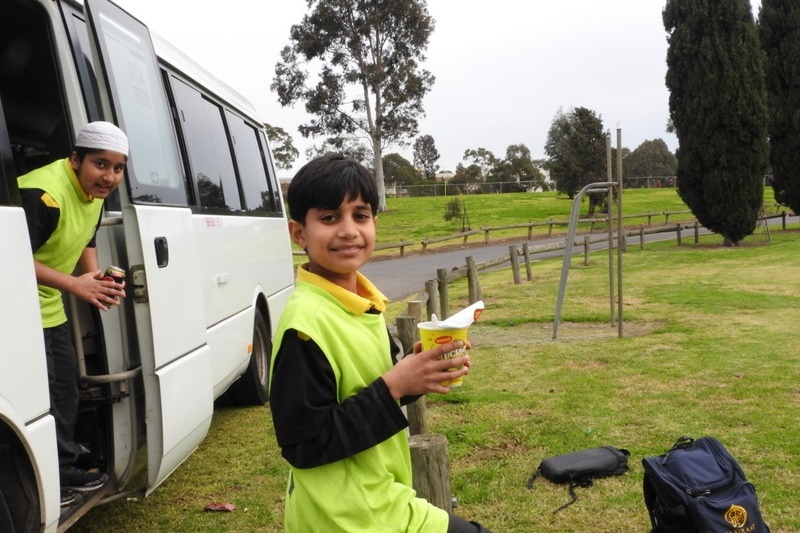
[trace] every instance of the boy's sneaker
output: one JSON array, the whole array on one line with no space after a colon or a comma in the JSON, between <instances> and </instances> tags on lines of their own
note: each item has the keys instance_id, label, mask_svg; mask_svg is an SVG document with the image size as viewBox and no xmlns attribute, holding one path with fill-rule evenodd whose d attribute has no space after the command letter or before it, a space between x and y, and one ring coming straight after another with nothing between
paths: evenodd
<instances>
[{"instance_id":1,"label":"boy's sneaker","mask_svg":"<svg viewBox=\"0 0 800 533\"><path fill-rule=\"evenodd\" d=\"M105 474L98 472L92 472L79 469L75 469L70 472L61 474L61 487L67 489L74 491L83 492L91 491L101 487L108 479Z\"/></svg>"},{"instance_id":2,"label":"boy's sneaker","mask_svg":"<svg viewBox=\"0 0 800 533\"><path fill-rule=\"evenodd\" d=\"M79 494L77 494L69 490L62 488L60 492L60 507L67 507L78 504L80 503L82 499Z\"/></svg>"}]
</instances>

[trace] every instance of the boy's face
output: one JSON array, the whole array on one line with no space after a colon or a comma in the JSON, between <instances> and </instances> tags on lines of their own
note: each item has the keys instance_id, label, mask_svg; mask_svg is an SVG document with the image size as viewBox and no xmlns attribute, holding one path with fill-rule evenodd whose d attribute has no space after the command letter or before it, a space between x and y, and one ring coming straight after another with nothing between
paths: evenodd
<instances>
[{"instance_id":1,"label":"boy's face","mask_svg":"<svg viewBox=\"0 0 800 533\"><path fill-rule=\"evenodd\" d=\"M376 219L373 215L370 205L359 197L351 201L346 200L336 209L309 209L306 217L305 226L294 220L289 221L291 239L299 246L306 250L309 258L309 271L349 290L355 291L355 272L368 261L374 248L376 231Z\"/></svg>"},{"instance_id":2,"label":"boy's face","mask_svg":"<svg viewBox=\"0 0 800 533\"><path fill-rule=\"evenodd\" d=\"M120 153L108 150L89 153L80 162L76 152L71 153L70 160L73 168L84 191L95 198L105 199L119 186L123 178L127 157Z\"/></svg>"}]
</instances>

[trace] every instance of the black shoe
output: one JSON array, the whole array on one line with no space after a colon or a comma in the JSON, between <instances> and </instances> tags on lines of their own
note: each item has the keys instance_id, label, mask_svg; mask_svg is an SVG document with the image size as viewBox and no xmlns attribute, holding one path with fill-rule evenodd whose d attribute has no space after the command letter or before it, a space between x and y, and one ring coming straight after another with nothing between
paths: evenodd
<instances>
[{"instance_id":1,"label":"black shoe","mask_svg":"<svg viewBox=\"0 0 800 533\"><path fill-rule=\"evenodd\" d=\"M62 488L60 494L60 507L69 507L81 503L82 499L80 495L73 492L69 490Z\"/></svg>"},{"instance_id":2,"label":"black shoe","mask_svg":"<svg viewBox=\"0 0 800 533\"><path fill-rule=\"evenodd\" d=\"M108 479L105 474L98 472L94 472L77 469L74 469L72 472L61 474L61 483L62 489L68 489L73 491L84 492L91 491L100 488Z\"/></svg>"}]
</instances>

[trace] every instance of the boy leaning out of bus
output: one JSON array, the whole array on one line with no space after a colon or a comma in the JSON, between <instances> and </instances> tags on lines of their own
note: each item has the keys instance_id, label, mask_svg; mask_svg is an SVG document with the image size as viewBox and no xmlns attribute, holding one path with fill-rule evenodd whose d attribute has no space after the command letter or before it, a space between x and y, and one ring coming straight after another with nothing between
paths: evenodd
<instances>
[{"instance_id":1,"label":"boy leaning out of bus","mask_svg":"<svg viewBox=\"0 0 800 533\"><path fill-rule=\"evenodd\" d=\"M83 449L74 440L79 398L77 363L71 332L62 301L62 292L70 293L104 311L120 303L119 298L125 296L124 285L103 279L95 247L95 234L101 218L104 200L120 185L128 155L128 139L117 126L107 122L92 122L79 131L74 150L70 156L18 177L22 206L25 211L33 253L44 333L52 413L55 419L60 474L62 506L75 502L74 491L83 492L93 490L103 485L108 477L102 473L77 469L75 464ZM83 275L72 275L77 265Z\"/></svg>"},{"instance_id":2,"label":"boy leaning out of bus","mask_svg":"<svg viewBox=\"0 0 800 533\"><path fill-rule=\"evenodd\" d=\"M437 361L437 357L460 346L461 340L422 352L417 342L414 354L394 362L400 350L390 337L383 314L387 299L357 270L369 260L375 244L378 197L373 176L359 163L332 153L307 163L292 180L288 190L289 228L292 240L306 251L309 261L297 269L296 288L279 320L271 372L270 404L277 440L290 467L285 504L285 529L286 533L339 532L488 533L486 529L448 513L417 497L412 487L410 452L405 429L408 424L400 406L428 392L445 394L450 391L439 382L469 373L469 354L456 361ZM449 374L447 368L464 364L462 369Z\"/></svg>"}]
</instances>

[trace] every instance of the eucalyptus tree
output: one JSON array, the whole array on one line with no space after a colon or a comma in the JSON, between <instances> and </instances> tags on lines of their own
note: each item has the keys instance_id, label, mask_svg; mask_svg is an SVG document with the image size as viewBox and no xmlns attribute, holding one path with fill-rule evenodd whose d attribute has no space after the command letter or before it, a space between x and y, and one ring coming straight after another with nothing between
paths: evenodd
<instances>
[{"instance_id":1,"label":"eucalyptus tree","mask_svg":"<svg viewBox=\"0 0 800 533\"><path fill-rule=\"evenodd\" d=\"M558 191L572 198L586 185L607 180L607 142L608 134L604 131L600 115L586 107L578 107L565 113L559 108L549 129L544 151L548 157L547 167ZM589 213L592 214L597 206L604 204L604 195L589 195Z\"/></svg>"},{"instance_id":2,"label":"eucalyptus tree","mask_svg":"<svg viewBox=\"0 0 800 533\"><path fill-rule=\"evenodd\" d=\"M628 176L639 176L643 177L650 176L659 177L676 176L677 161L676 157L669 149L665 141L660 138L650 140L645 140L624 159L624 163Z\"/></svg>"},{"instance_id":3,"label":"eucalyptus tree","mask_svg":"<svg viewBox=\"0 0 800 533\"><path fill-rule=\"evenodd\" d=\"M440 158L440 154L435 145L434 138L430 135L422 135L415 140L413 147L413 154L414 164L421 169L426 179L431 180L435 179L439 166L437 162Z\"/></svg>"},{"instance_id":4,"label":"eucalyptus tree","mask_svg":"<svg viewBox=\"0 0 800 533\"><path fill-rule=\"evenodd\" d=\"M294 145L291 135L282 128L264 123L267 137L270 142L270 146L275 164L279 168L285 170L290 170L300 153Z\"/></svg>"},{"instance_id":5,"label":"eucalyptus tree","mask_svg":"<svg viewBox=\"0 0 800 533\"><path fill-rule=\"evenodd\" d=\"M281 105L288 106L304 101L306 111L314 117L298 128L303 136L331 136L335 138L361 137L372 147L375 175L380 198L379 211L386 209L382 159L383 150L388 145L404 143L418 133L418 120L423 114L423 98L434 82L433 75L420 67L434 24L424 0L306 0L310 11L290 31L290 44L283 48L271 87L277 94Z\"/></svg>"}]
</instances>

